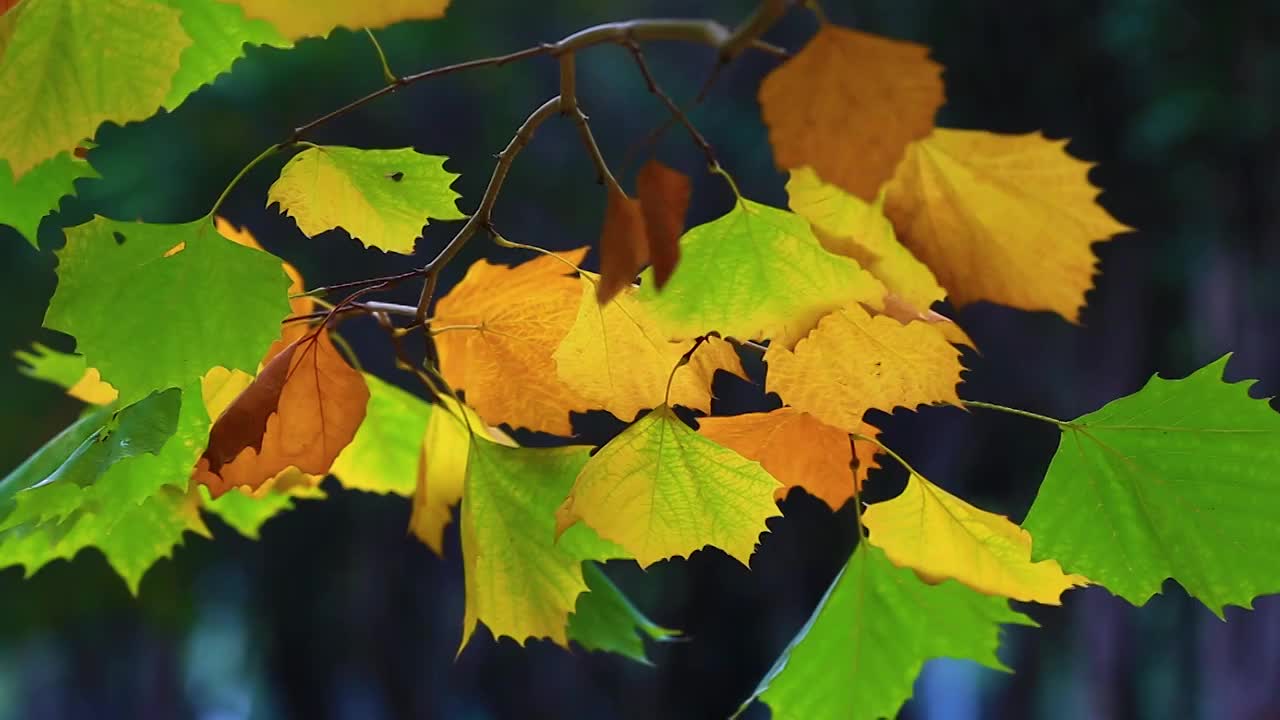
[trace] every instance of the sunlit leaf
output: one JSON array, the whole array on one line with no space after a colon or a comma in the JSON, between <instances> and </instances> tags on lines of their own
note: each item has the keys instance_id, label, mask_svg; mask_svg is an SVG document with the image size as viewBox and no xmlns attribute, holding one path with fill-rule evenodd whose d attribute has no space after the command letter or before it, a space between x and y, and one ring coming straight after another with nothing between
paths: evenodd
<instances>
[{"instance_id":1,"label":"sunlit leaf","mask_svg":"<svg viewBox=\"0 0 1280 720\"><path fill-rule=\"evenodd\" d=\"M18 368L24 375L60 386L67 390L67 394L89 404L101 405L113 402L119 396L115 389L102 381L97 370L87 367L83 356L53 350L39 343L33 343L31 351L15 351L14 356L23 363Z\"/></svg>"},{"instance_id":2,"label":"sunlit leaf","mask_svg":"<svg viewBox=\"0 0 1280 720\"><path fill-rule=\"evenodd\" d=\"M241 8L221 0L165 0L167 4L181 12L180 19L183 30L191 37L193 43L182 52L178 69L163 103L164 107L171 111L183 103L188 96L204 85L211 83L221 74L229 71L235 61L242 57L245 44L286 48L292 45L270 23L246 18Z\"/></svg>"},{"instance_id":3,"label":"sunlit leaf","mask_svg":"<svg viewBox=\"0 0 1280 720\"><path fill-rule=\"evenodd\" d=\"M568 638L590 651L602 651L616 653L645 664L651 664L646 654L644 637L660 642L679 636L681 632L657 625L637 609L595 562L584 562L583 576L589 590L579 595L567 627Z\"/></svg>"},{"instance_id":4,"label":"sunlit leaf","mask_svg":"<svg viewBox=\"0 0 1280 720\"><path fill-rule=\"evenodd\" d=\"M369 373L362 373L370 394L365 417L354 437L333 463L331 471L345 487L380 494L392 493L405 496L411 495L415 489L421 443L435 408L424 400Z\"/></svg>"},{"instance_id":5,"label":"sunlit leaf","mask_svg":"<svg viewBox=\"0 0 1280 720\"><path fill-rule=\"evenodd\" d=\"M289 39L296 39L308 36L327 36L334 28L342 27L350 29L377 28L404 20L427 20L442 17L450 0L379 0L375 2L349 2L345 0L229 0L243 7L249 17L262 18L270 22Z\"/></svg>"},{"instance_id":6,"label":"sunlit leaf","mask_svg":"<svg viewBox=\"0 0 1280 720\"><path fill-rule=\"evenodd\" d=\"M0 223L12 226L38 250L37 232L43 218L58 207L60 199L75 192L75 182L79 179L100 177L88 161L69 152L61 152L55 156L42 161L16 181L6 160L0 158Z\"/></svg>"}]
</instances>

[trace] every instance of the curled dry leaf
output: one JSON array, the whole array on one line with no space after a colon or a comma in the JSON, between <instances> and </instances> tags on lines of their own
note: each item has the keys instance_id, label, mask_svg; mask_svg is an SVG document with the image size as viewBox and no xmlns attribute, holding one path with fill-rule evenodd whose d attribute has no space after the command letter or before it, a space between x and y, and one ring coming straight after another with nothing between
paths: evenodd
<instances>
[{"instance_id":1,"label":"curled dry leaf","mask_svg":"<svg viewBox=\"0 0 1280 720\"><path fill-rule=\"evenodd\" d=\"M334 347L326 332L322 330L292 342L266 364L253 382L227 408L212 426L208 447L196 466L195 480L208 487L214 498L231 488L243 486L255 489L290 466L309 474L325 474L341 450L351 441L365 415L369 392L362 375L350 367Z\"/></svg>"},{"instance_id":2,"label":"curled dry leaf","mask_svg":"<svg viewBox=\"0 0 1280 720\"><path fill-rule=\"evenodd\" d=\"M602 304L609 301L632 282L639 271L648 261L648 254L644 215L639 201L628 196L615 185L610 185L599 245L601 272L601 279L596 288L597 301Z\"/></svg>"},{"instance_id":3,"label":"curled dry leaf","mask_svg":"<svg viewBox=\"0 0 1280 720\"><path fill-rule=\"evenodd\" d=\"M639 271L647 264L652 264L654 281L657 288L663 288L679 261L679 240L683 231L691 190L689 178L682 173L651 159L640 171L637 177L637 199L632 199L615 186L610 186L600 241L601 282L597 285L597 301L603 305L632 283Z\"/></svg>"}]
</instances>

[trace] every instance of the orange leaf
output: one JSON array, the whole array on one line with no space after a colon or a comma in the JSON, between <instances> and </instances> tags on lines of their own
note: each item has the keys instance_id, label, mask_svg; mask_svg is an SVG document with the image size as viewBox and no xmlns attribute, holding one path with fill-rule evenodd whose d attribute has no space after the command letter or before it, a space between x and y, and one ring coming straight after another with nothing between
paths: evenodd
<instances>
[{"instance_id":1,"label":"orange leaf","mask_svg":"<svg viewBox=\"0 0 1280 720\"><path fill-rule=\"evenodd\" d=\"M267 364L253 381L227 408L211 427L208 447L196 466L195 479L208 487L215 498L234 486L255 489L290 466L309 474L324 474L351 439L364 418L369 394L362 375L350 367L336 349L323 329L290 344Z\"/></svg>"},{"instance_id":2,"label":"orange leaf","mask_svg":"<svg viewBox=\"0 0 1280 720\"><path fill-rule=\"evenodd\" d=\"M801 51L768 75L761 85L759 98L778 167L789 169L811 166L823 179L867 200L873 199L882 183L890 178L909 143L930 133L936 111L944 100L941 66L928 59L928 48L826 24Z\"/></svg>"},{"instance_id":3,"label":"orange leaf","mask_svg":"<svg viewBox=\"0 0 1280 720\"><path fill-rule=\"evenodd\" d=\"M605 215L599 244L600 250L601 278L596 288L598 303L606 303L624 288L631 284L638 272L649 261L644 216L640 202L627 196L615 185L609 185Z\"/></svg>"},{"instance_id":4,"label":"orange leaf","mask_svg":"<svg viewBox=\"0 0 1280 720\"><path fill-rule=\"evenodd\" d=\"M1026 310L1050 310L1075 323L1092 283L1097 262L1090 245L1129 230L1096 204L1097 189L1088 181L1089 164L1065 153L1066 140L1047 140L1042 134L1002 135L985 132L938 129L925 140L912 144L887 189L884 212L893 222L903 243L933 270L956 306L986 300Z\"/></svg>"},{"instance_id":5,"label":"orange leaf","mask_svg":"<svg viewBox=\"0 0 1280 720\"><path fill-rule=\"evenodd\" d=\"M879 466L875 457L879 448L873 443L861 440L853 444L858 457L856 468L851 470L852 456L848 434L794 408L784 407L765 413L749 413L725 417L699 418L699 433L759 463L784 486L774 494L780 501L794 488L799 487L825 502L834 510L838 510L860 489L870 470ZM880 430L864 422L858 429L859 434L875 438Z\"/></svg>"},{"instance_id":6,"label":"orange leaf","mask_svg":"<svg viewBox=\"0 0 1280 720\"><path fill-rule=\"evenodd\" d=\"M663 288L679 261L679 239L685 228L685 218L689 207L691 192L691 183L686 175L651 158L640 170L637 177L637 193L644 216L649 258L653 266L655 285L659 288Z\"/></svg>"},{"instance_id":7,"label":"orange leaf","mask_svg":"<svg viewBox=\"0 0 1280 720\"><path fill-rule=\"evenodd\" d=\"M489 425L507 424L560 435L571 434L570 411L586 411L594 406L559 380L553 355L577 317L582 285L565 261L575 266L583 260L586 247L552 256L543 256L513 267L478 261L469 268L464 279L436 304L433 327L443 375L452 387L466 390L466 401Z\"/></svg>"}]
</instances>

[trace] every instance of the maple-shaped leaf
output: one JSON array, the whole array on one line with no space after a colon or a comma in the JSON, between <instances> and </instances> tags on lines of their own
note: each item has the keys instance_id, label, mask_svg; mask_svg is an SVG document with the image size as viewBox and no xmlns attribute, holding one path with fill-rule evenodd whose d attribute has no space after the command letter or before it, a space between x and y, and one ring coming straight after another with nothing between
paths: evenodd
<instances>
[{"instance_id":1,"label":"maple-shaped leaf","mask_svg":"<svg viewBox=\"0 0 1280 720\"><path fill-rule=\"evenodd\" d=\"M584 560L603 560L627 557L623 549L598 537L590 528L578 525L557 537L555 510L588 458L589 448L581 445L552 448L512 448L472 436L460 518L466 603L461 648L466 646L478 622L483 622L496 638L511 637L521 644L530 638L547 638L561 646L567 646L567 623L579 595L589 589L583 577L582 564Z\"/></svg>"},{"instance_id":2,"label":"maple-shaped leaf","mask_svg":"<svg viewBox=\"0 0 1280 720\"><path fill-rule=\"evenodd\" d=\"M119 396L115 389L102 381L96 369L87 367L83 356L54 350L39 343L33 343L31 351L15 351L14 356L23 363L17 369L24 375L63 387L69 395L89 404L102 405L112 402Z\"/></svg>"},{"instance_id":3,"label":"maple-shaped leaf","mask_svg":"<svg viewBox=\"0 0 1280 720\"><path fill-rule=\"evenodd\" d=\"M683 232L691 191L690 179L682 173L651 159L639 172L637 178L637 199L629 198L615 184L609 187L604 221L600 239L601 276L596 288L598 301L603 305L632 283L637 273L647 264L652 262L654 283L658 289L663 288L679 261L679 238Z\"/></svg>"},{"instance_id":4,"label":"maple-shaped leaf","mask_svg":"<svg viewBox=\"0 0 1280 720\"><path fill-rule=\"evenodd\" d=\"M86 160L70 152L62 152L41 162L16 181L7 161L0 159L0 223L12 226L38 251L37 231L43 218L58 207L60 199L75 192L75 182L80 179L101 177Z\"/></svg>"},{"instance_id":5,"label":"maple-shaped leaf","mask_svg":"<svg viewBox=\"0 0 1280 720\"><path fill-rule=\"evenodd\" d=\"M180 12L159 0L62 0L21 3L0 17L0 38L4 38L0 67L0 159L7 160L12 174L18 181L35 166L93 136L101 123L108 121L122 124L151 116L162 106L179 66L180 55L192 42L180 23Z\"/></svg>"},{"instance_id":6,"label":"maple-shaped leaf","mask_svg":"<svg viewBox=\"0 0 1280 720\"><path fill-rule=\"evenodd\" d=\"M980 592L1019 600L1058 605L1062 591L1089 583L1080 575L1066 575L1055 560L1031 561L1032 536L1004 516L982 510L949 493L917 475L911 474L904 492L891 500L872 504L863 514L862 522L870 532L870 542L883 550L896 565L913 569L930 580L955 579Z\"/></svg>"},{"instance_id":7,"label":"maple-shaped leaf","mask_svg":"<svg viewBox=\"0 0 1280 720\"><path fill-rule=\"evenodd\" d=\"M865 412L872 408L889 412L898 407L913 409L919 405L946 402L959 405L955 387L961 381L959 353L943 336L927 323L915 321L905 325L885 315L873 316L856 304L826 315L806 338L797 343L793 351L771 344L763 357L768 365L766 389L777 393L786 403L844 431L857 432Z\"/></svg>"},{"instance_id":8,"label":"maple-shaped leaf","mask_svg":"<svg viewBox=\"0 0 1280 720\"><path fill-rule=\"evenodd\" d=\"M1229 356L1224 357L1177 381L1153 377L1143 389L1063 425L1063 434L1038 495L1023 524L1033 537L1033 559L1054 558L1067 570L1080 573L1136 605L1143 605L1171 577L1221 618L1226 604L1249 608L1255 596L1280 592L1274 549L1280 536L1273 504L1280 474L1280 416L1263 400L1249 398L1250 381L1227 383L1221 379Z\"/></svg>"},{"instance_id":9,"label":"maple-shaped leaf","mask_svg":"<svg viewBox=\"0 0 1280 720\"><path fill-rule=\"evenodd\" d=\"M717 369L748 379L736 351L730 343L715 337L705 339L684 366L676 366L695 341L671 342L651 318L645 306L637 301L633 290L627 289L602 305L597 302L593 276L581 277L581 298L576 319L553 355L560 380L594 407L605 410L628 422L642 410L656 407L664 402L670 380L670 403L710 413L712 380Z\"/></svg>"},{"instance_id":10,"label":"maple-shaped leaf","mask_svg":"<svg viewBox=\"0 0 1280 720\"><path fill-rule=\"evenodd\" d=\"M581 520L601 536L624 547L644 567L670 557L686 556L706 546L715 546L747 565L768 519L780 515L773 495L780 484L758 464L698 434L663 404L639 420L605 445L586 463L556 515L557 532L568 532Z\"/></svg>"},{"instance_id":11,"label":"maple-shaped leaf","mask_svg":"<svg viewBox=\"0 0 1280 720\"><path fill-rule=\"evenodd\" d=\"M255 371L260 358L280 332L280 322L288 313L287 280L276 257L247 248L220 237L208 220L172 225L123 222L99 218L67 230L67 245L58 252L58 284L45 317L45 326L73 335L89 366L98 369L103 379L119 390L122 403L129 404L160 388L182 387L215 366Z\"/></svg>"},{"instance_id":12,"label":"maple-shaped leaf","mask_svg":"<svg viewBox=\"0 0 1280 720\"><path fill-rule=\"evenodd\" d=\"M930 137L912 144L886 191L885 214L891 219L903 243L932 269L957 306L985 300L1027 310L1050 310L1075 323L1092 284L1097 262L1090 245L1130 230L1096 204L1097 190L1087 179L1091 165L1065 153L1066 140L1047 140L1042 134L1002 135L987 132L937 129Z\"/></svg>"},{"instance_id":13,"label":"maple-shaped leaf","mask_svg":"<svg viewBox=\"0 0 1280 720\"><path fill-rule=\"evenodd\" d=\"M849 432L828 425L808 414L787 406L767 412L741 414L732 416L700 418L698 432L709 439L761 464L763 468L783 485L775 494L780 501L794 488L799 487L824 501L834 510L838 510L860 489L870 470L879 467L876 455L880 449L873 443L862 440L855 442L851 450ZM867 437L878 437L879 429L863 422L856 431ZM857 452L856 466L853 456Z\"/></svg>"},{"instance_id":14,"label":"maple-shaped leaf","mask_svg":"<svg viewBox=\"0 0 1280 720\"><path fill-rule=\"evenodd\" d=\"M334 29L340 27L356 30L363 28L375 29L404 20L428 20L443 17L450 0L380 0L376 2L361 3L344 0L229 0L244 8L245 14L253 18L262 18L272 23L284 36L294 40L309 36L325 37Z\"/></svg>"},{"instance_id":15,"label":"maple-shaped leaf","mask_svg":"<svg viewBox=\"0 0 1280 720\"><path fill-rule=\"evenodd\" d=\"M208 446L196 467L195 479L207 487L215 499L230 488L243 486L254 490L290 466L309 474L326 474L339 453L350 443L365 416L369 392L362 375L350 367L329 338L323 328L286 346L265 365L253 381L218 418L210 431Z\"/></svg>"},{"instance_id":16,"label":"maple-shaped leaf","mask_svg":"<svg viewBox=\"0 0 1280 720\"><path fill-rule=\"evenodd\" d=\"M646 665L651 665L645 650L644 637L660 642L668 641L681 635L679 631L660 626L641 613L608 577L596 562L583 562L583 576L589 590L579 595L573 612L568 621L568 638L589 651L603 651L619 654Z\"/></svg>"},{"instance_id":17,"label":"maple-shaped leaf","mask_svg":"<svg viewBox=\"0 0 1280 720\"><path fill-rule=\"evenodd\" d=\"M407 497L414 492L421 444L435 408L424 400L369 373L362 373L370 394L365 417L354 437L333 463L331 470L344 487L381 494L393 493Z\"/></svg>"},{"instance_id":18,"label":"maple-shaped leaf","mask_svg":"<svg viewBox=\"0 0 1280 720\"><path fill-rule=\"evenodd\" d=\"M444 556L444 531L452 519L452 507L461 500L464 488L472 434L512 447L517 444L503 433L486 425L473 409L445 395L433 408L420 440L420 451L417 457L416 482L409 530L438 555Z\"/></svg>"},{"instance_id":19,"label":"maple-shaped leaf","mask_svg":"<svg viewBox=\"0 0 1280 720\"><path fill-rule=\"evenodd\" d=\"M390 150L370 150L339 146L319 146L306 149L288 161L268 192L268 204L279 203L281 211L294 218L302 231L310 238L340 226L366 246L410 255L428 219L453 220L465 217L456 207L457 194L449 186L459 175L444 170L445 157L421 154L410 148Z\"/></svg>"},{"instance_id":20,"label":"maple-shaped leaf","mask_svg":"<svg viewBox=\"0 0 1280 720\"><path fill-rule=\"evenodd\" d=\"M552 256L541 256L513 267L478 261L471 265L462 281L436 304L433 324L441 371L451 387L466 390L466 400L489 425L507 424L560 435L572 433L569 412L591 410L594 404L573 392L557 375L553 354L576 320L582 290L579 279L567 275L583 260L586 247Z\"/></svg>"},{"instance_id":21,"label":"maple-shaped leaf","mask_svg":"<svg viewBox=\"0 0 1280 720\"><path fill-rule=\"evenodd\" d=\"M917 44L889 39L825 23L807 45L763 79L758 96L778 167L785 169L812 166L823 179L865 199L874 198L881 184L891 177L909 142L928 135L933 126L935 113L945 100L940 65L928 60L928 48Z\"/></svg>"},{"instance_id":22,"label":"maple-shaped leaf","mask_svg":"<svg viewBox=\"0 0 1280 720\"><path fill-rule=\"evenodd\" d=\"M116 405L95 409L56 437L0 482L0 565L23 565L28 575L55 559L69 559L85 547L98 546L135 594L143 573L159 558L167 556L186 530L207 533L199 519L198 506L187 494L190 471L208 434L209 422L196 385L181 391L168 390L117 411Z\"/></svg>"},{"instance_id":23,"label":"maple-shaped leaf","mask_svg":"<svg viewBox=\"0 0 1280 720\"><path fill-rule=\"evenodd\" d=\"M913 682L926 661L940 657L968 659L995 670L1009 671L996 656L1001 624L1036 625L1029 618L1009 608L1007 599L982 595L952 580L928 585L908 569L895 567L880 549L860 542L847 565L843 568L808 622L804 625L741 709L758 699L768 705L774 720L807 720L814 718L876 719L895 716L911 695Z\"/></svg>"},{"instance_id":24,"label":"maple-shaped leaf","mask_svg":"<svg viewBox=\"0 0 1280 720\"><path fill-rule=\"evenodd\" d=\"M880 308L885 292L883 285L851 259L825 251L804 219L792 213L740 198L734 208L722 217L689 230L679 241L683 260L663 290L658 291L652 270L646 270L637 296L672 339L691 339L713 331L742 340L771 339L776 343L790 345L810 330L821 315L848 303L861 302Z\"/></svg>"},{"instance_id":25,"label":"maple-shaped leaf","mask_svg":"<svg viewBox=\"0 0 1280 720\"><path fill-rule=\"evenodd\" d=\"M183 103L188 96L204 85L211 83L221 74L230 70L235 61L243 56L243 49L246 44L285 48L291 47L292 43L286 39L267 21L246 18L242 9L231 3L207 0L165 0L167 4L181 12L180 19L182 28L193 41L181 54L178 68L163 102L163 107L171 111Z\"/></svg>"}]
</instances>

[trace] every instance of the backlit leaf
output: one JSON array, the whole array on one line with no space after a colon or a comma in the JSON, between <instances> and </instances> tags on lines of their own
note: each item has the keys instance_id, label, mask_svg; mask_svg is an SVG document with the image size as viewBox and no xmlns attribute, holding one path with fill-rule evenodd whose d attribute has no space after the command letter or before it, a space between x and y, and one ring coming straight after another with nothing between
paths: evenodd
<instances>
[{"instance_id":1,"label":"backlit leaf","mask_svg":"<svg viewBox=\"0 0 1280 720\"><path fill-rule=\"evenodd\" d=\"M644 215L639 201L628 196L615 186L610 184L607 193L606 208L599 242L600 262L600 279L596 286L597 299L601 304L606 303L634 281L635 277L648 261L649 256Z\"/></svg>"},{"instance_id":2,"label":"backlit leaf","mask_svg":"<svg viewBox=\"0 0 1280 720\"><path fill-rule=\"evenodd\" d=\"M61 199L75 192L75 180L100 177L88 161L69 152L61 152L55 156L42 161L16 181L7 161L0 158L0 223L12 226L38 250L37 232L42 219L57 208Z\"/></svg>"},{"instance_id":3,"label":"backlit leaf","mask_svg":"<svg viewBox=\"0 0 1280 720\"><path fill-rule=\"evenodd\" d=\"M904 325L885 315L872 316L856 304L826 315L811 334L797 344L793 352L772 344L765 354L767 391L778 393L784 402L842 430L856 433L866 410L874 408L889 412L898 407L914 409L917 405L946 402L960 404L955 388L962 378L958 351L930 325L917 321Z\"/></svg>"},{"instance_id":4,"label":"backlit leaf","mask_svg":"<svg viewBox=\"0 0 1280 720\"><path fill-rule=\"evenodd\" d=\"M810 618L743 706L757 699L769 706L773 720L809 720L813 718L876 719L895 716L912 694L912 683L927 660L939 657L969 659L995 670L1008 670L996 657L1000 624L1035 625L1029 618L1009 608L1007 599L982 595L952 580L934 585L923 582L911 570L895 567L880 549L861 542Z\"/></svg>"},{"instance_id":5,"label":"backlit leaf","mask_svg":"<svg viewBox=\"0 0 1280 720\"><path fill-rule=\"evenodd\" d=\"M293 509L295 499L322 499L327 496L320 488L312 485L310 477L300 473L295 469L279 476L255 493L246 492L247 488L238 488L215 499L208 494L207 488L201 488L202 498L202 509L217 516L240 534L252 540L258 540L261 528L267 521L281 513ZM290 484L279 482L288 478L306 478L305 482Z\"/></svg>"},{"instance_id":6,"label":"backlit leaf","mask_svg":"<svg viewBox=\"0 0 1280 720\"><path fill-rule=\"evenodd\" d=\"M30 377L52 383L66 389L67 394L89 404L101 405L113 402L118 395L114 388L101 380L97 370L87 367L83 356L53 350L39 343L33 343L31 351L15 351L14 356L26 365L18 365L19 372Z\"/></svg>"},{"instance_id":7,"label":"backlit leaf","mask_svg":"<svg viewBox=\"0 0 1280 720\"><path fill-rule=\"evenodd\" d=\"M717 546L746 565L769 518L780 514L773 496L779 483L758 464L699 435L664 405L647 414L599 450L581 471L555 517L558 532L569 532L580 519L602 536L624 547L644 567L669 557L686 556L706 546Z\"/></svg>"},{"instance_id":8,"label":"backlit leaf","mask_svg":"<svg viewBox=\"0 0 1280 720\"><path fill-rule=\"evenodd\" d=\"M391 493L408 496L414 492L422 441L435 408L424 400L369 373L362 373L370 394L365 417L351 442L341 451L330 470L346 488L382 494Z\"/></svg>"},{"instance_id":9,"label":"backlit leaf","mask_svg":"<svg viewBox=\"0 0 1280 720\"><path fill-rule=\"evenodd\" d=\"M182 52L178 69L163 103L164 107L171 111L183 103L188 96L204 85L212 82L221 74L230 70L234 62L242 57L245 44L286 48L292 45L272 25L264 21L247 19L240 7L220 0L166 0L167 4L181 12L180 19L183 30L191 37L193 43Z\"/></svg>"},{"instance_id":10,"label":"backlit leaf","mask_svg":"<svg viewBox=\"0 0 1280 720\"><path fill-rule=\"evenodd\" d=\"M101 123L108 121L120 124L152 116L164 102L179 64L180 55L192 42L180 23L180 13L159 0L51 0L22 3L0 17L0 35L7 38L0 56L0 153L18 181L35 166L93 136Z\"/></svg>"},{"instance_id":11,"label":"backlit leaf","mask_svg":"<svg viewBox=\"0 0 1280 720\"><path fill-rule=\"evenodd\" d=\"M98 218L67 230L67 246L58 253L58 284L45 317L46 326L73 335L88 365L98 369L104 380L119 390L123 404L139 400L153 390L186 386L215 365L255 372L260 358L280 332L280 320L288 314L287 283L278 258L236 244L218 236L212 224L204 220L180 225L143 224Z\"/></svg>"},{"instance_id":12,"label":"backlit leaf","mask_svg":"<svg viewBox=\"0 0 1280 720\"><path fill-rule=\"evenodd\" d=\"M367 246L410 255L428 219L451 220L464 218L455 205L459 195L449 187L458 175L444 170L445 157L421 154L410 148L390 150L369 150L338 146L310 147L291 159L268 191L268 204L279 203L281 210L296 220L300 229L310 238L340 226Z\"/></svg>"},{"instance_id":13,"label":"backlit leaf","mask_svg":"<svg viewBox=\"0 0 1280 720\"><path fill-rule=\"evenodd\" d=\"M464 570L466 605L461 647L465 647L479 621L484 623L496 638L511 637L521 644L530 638L547 638L567 648L567 623L579 595L588 589L582 573L582 562L626 557L622 549L599 538L589 527L573 527L556 539L555 510L588 458L589 448L581 446L550 448L511 448L474 437L470 450L460 521Z\"/></svg>"},{"instance_id":14,"label":"backlit leaf","mask_svg":"<svg viewBox=\"0 0 1280 720\"><path fill-rule=\"evenodd\" d=\"M350 367L331 342L326 331L319 330L283 348L212 425L208 446L196 467L195 479L207 487L214 498L237 485L255 489L291 466L308 474L324 475L339 454L351 441L364 418L370 393L361 374Z\"/></svg>"},{"instance_id":15,"label":"backlit leaf","mask_svg":"<svg viewBox=\"0 0 1280 720\"><path fill-rule=\"evenodd\" d=\"M662 289L678 264L680 251L679 238L683 233L692 190L689 178L683 173L651 158L638 172L636 182L637 196L644 216L649 260L653 267L653 275L656 287Z\"/></svg>"},{"instance_id":16,"label":"backlit leaf","mask_svg":"<svg viewBox=\"0 0 1280 720\"><path fill-rule=\"evenodd\" d=\"M506 424L559 435L572 433L569 412L590 410L593 404L577 395L558 377L553 354L576 320L582 290L579 279L569 276L573 269L555 257L541 256L514 267L492 264L482 260L471 265L462 281L436 304L433 327L443 375L452 387L466 390L466 401L490 425ZM581 263L586 248L557 254L575 266Z\"/></svg>"},{"instance_id":17,"label":"backlit leaf","mask_svg":"<svg viewBox=\"0 0 1280 720\"><path fill-rule=\"evenodd\" d=\"M679 631L659 626L639 611L607 576L596 562L584 562L583 575L589 590L579 595L567 627L568 638L590 651L602 651L620 654L640 663L651 664L645 650L644 637L660 642L679 636Z\"/></svg>"},{"instance_id":18,"label":"backlit leaf","mask_svg":"<svg viewBox=\"0 0 1280 720\"><path fill-rule=\"evenodd\" d=\"M903 493L891 500L872 504L863 514L862 522L870 530L870 542L883 550L894 564L913 569L930 580L955 579L980 592L1019 600L1058 605L1063 591L1088 582L1083 576L1064 574L1057 561L1031 562L1032 536L1003 516L981 510L913 473Z\"/></svg>"},{"instance_id":19,"label":"backlit leaf","mask_svg":"<svg viewBox=\"0 0 1280 720\"><path fill-rule=\"evenodd\" d=\"M364 28L376 29L399 21L436 19L443 16L450 0L379 0L375 2L350 2L346 0L230 0L244 8L246 16L266 19L288 38L297 39L308 36L327 36L334 28L341 27L357 30Z\"/></svg>"},{"instance_id":20,"label":"backlit leaf","mask_svg":"<svg viewBox=\"0 0 1280 720\"><path fill-rule=\"evenodd\" d=\"M807 45L766 77L760 87L759 97L778 167L785 169L812 166L823 179L865 199L874 198L881 184L891 177L909 142L930 134L936 112L945 99L940 66L929 60L927 47L824 24Z\"/></svg>"},{"instance_id":21,"label":"backlit leaf","mask_svg":"<svg viewBox=\"0 0 1280 720\"><path fill-rule=\"evenodd\" d=\"M1228 355L1181 380L1153 377L1144 388L1067 424L1041 489L1023 524L1033 537L1033 558L1053 558L1069 571L1079 572L1136 605L1144 604L1170 576L1220 617L1226 604L1250 607L1254 596L1280 592L1280 575L1276 574L1275 547L1280 536L1274 504L1280 472L1280 416L1263 400L1249 398L1250 381L1226 383L1222 379Z\"/></svg>"},{"instance_id":22,"label":"backlit leaf","mask_svg":"<svg viewBox=\"0 0 1280 720\"><path fill-rule=\"evenodd\" d=\"M637 302L634 291L627 289L603 305L598 304L591 277L584 276L581 280L581 297L576 320L553 355L560 379L580 397L626 421L630 421L642 410L656 407L664 402L667 385L671 379L671 403L710 413L712 380L716 370L723 370L747 379L739 358L732 344L718 338L709 338L700 345L686 365L676 368L678 361L693 345L694 341L671 342L651 319L645 306Z\"/></svg>"},{"instance_id":23,"label":"backlit leaf","mask_svg":"<svg viewBox=\"0 0 1280 720\"><path fill-rule=\"evenodd\" d=\"M834 510L839 510L863 484L869 471L879 466L876 458L877 446L870 442L858 440L851 451L849 433L830 426L805 413L787 406L770 412L741 414L727 417L700 418L698 433L761 464L766 471L784 485L776 491L776 498L782 500L791 489L798 487L827 503ZM856 432L867 437L876 437L880 431L867 423L862 423ZM854 450L857 454L856 471L852 465Z\"/></svg>"},{"instance_id":24,"label":"backlit leaf","mask_svg":"<svg viewBox=\"0 0 1280 720\"><path fill-rule=\"evenodd\" d=\"M863 302L878 308L885 294L884 286L852 260L825 251L801 216L741 198L729 213L709 223L692 228L681 239L682 262L664 289L657 291L652 270L645 271L638 298L673 339L689 339L714 331L740 340L767 339L789 346L809 331L823 314L850 302Z\"/></svg>"},{"instance_id":25,"label":"backlit leaf","mask_svg":"<svg viewBox=\"0 0 1280 720\"><path fill-rule=\"evenodd\" d=\"M1027 310L1049 310L1075 322L1092 283L1097 261L1090 245L1129 230L1096 204L1097 189L1087 179L1091 165L1065 153L1066 140L1048 140L1042 134L1000 135L987 132L937 129L930 137L912 144L887 189L884 212L892 220L902 242L932 269L957 306L985 300Z\"/></svg>"}]
</instances>

